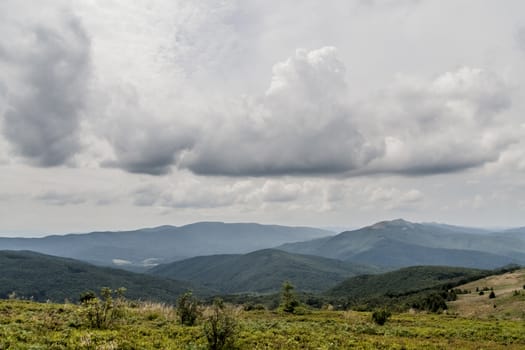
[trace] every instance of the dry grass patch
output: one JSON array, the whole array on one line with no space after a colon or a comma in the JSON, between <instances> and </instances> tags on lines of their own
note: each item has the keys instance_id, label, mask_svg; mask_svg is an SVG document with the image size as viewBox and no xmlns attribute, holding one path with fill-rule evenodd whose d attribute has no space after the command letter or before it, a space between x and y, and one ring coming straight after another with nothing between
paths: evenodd
<instances>
[{"instance_id":1,"label":"dry grass patch","mask_svg":"<svg viewBox=\"0 0 525 350\"><path fill-rule=\"evenodd\" d=\"M525 269L521 269L516 271L507 273L500 275L491 276L457 287L463 290L470 290L470 294L464 294L458 295L458 300L449 303L449 311L464 316L468 317L485 318L510 319L525 319L525 291L523 287L525 283ZM495 292L496 297L490 300L489 296L491 290ZM485 290L482 296L478 292Z\"/></svg>"}]
</instances>

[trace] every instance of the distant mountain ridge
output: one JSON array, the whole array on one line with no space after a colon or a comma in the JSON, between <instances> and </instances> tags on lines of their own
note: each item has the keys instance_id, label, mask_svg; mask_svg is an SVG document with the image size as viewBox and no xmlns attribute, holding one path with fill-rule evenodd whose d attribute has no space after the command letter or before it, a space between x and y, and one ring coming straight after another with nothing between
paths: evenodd
<instances>
[{"instance_id":1,"label":"distant mountain ridge","mask_svg":"<svg viewBox=\"0 0 525 350\"><path fill-rule=\"evenodd\" d=\"M57 256L69 257L99 265L116 267L142 272L154 266L199 256L230 254L245 254L263 249L276 248L291 253L316 256L390 269L419 265L440 265L490 269L511 263L525 264L525 228L519 228L493 232L488 230L433 223L414 223L400 219L389 221L384 221L362 228L337 234L321 229L306 227L293 227L247 223L200 222L179 227L171 226L162 226L131 231L109 232L97 232L82 234L57 235L40 238L0 238L0 249L29 250Z\"/></svg>"},{"instance_id":2,"label":"distant mountain ridge","mask_svg":"<svg viewBox=\"0 0 525 350\"><path fill-rule=\"evenodd\" d=\"M419 224L400 219L380 222L357 230L343 232L337 235L303 242L285 244L277 248L288 252L314 255L366 264L395 268L419 265L436 265L457 266L477 268L495 268L511 263L525 264L525 240L520 238L522 233L507 233L501 232L491 233L474 229L437 224Z\"/></svg>"},{"instance_id":3,"label":"distant mountain ridge","mask_svg":"<svg viewBox=\"0 0 525 350\"><path fill-rule=\"evenodd\" d=\"M338 260L314 256L294 254L274 249L265 249L242 255L217 255L196 257L155 267L146 272L153 275L185 280L224 293L270 293L279 291L283 282L289 280L299 291L320 292L352 276L368 273L376 273L381 270L373 267L345 262Z\"/></svg>"},{"instance_id":4,"label":"distant mountain ridge","mask_svg":"<svg viewBox=\"0 0 525 350\"><path fill-rule=\"evenodd\" d=\"M291 227L275 225L265 225L249 223L200 222L179 227L171 226L162 226L131 231L107 232L96 232L81 234L55 235L38 238L0 238L0 249L19 250L29 250L52 255L74 258L100 265L111 266L140 271L159 263L164 263L201 255L243 253L276 246L288 242L300 241L329 235L334 233L320 229L305 227Z\"/></svg>"}]
</instances>

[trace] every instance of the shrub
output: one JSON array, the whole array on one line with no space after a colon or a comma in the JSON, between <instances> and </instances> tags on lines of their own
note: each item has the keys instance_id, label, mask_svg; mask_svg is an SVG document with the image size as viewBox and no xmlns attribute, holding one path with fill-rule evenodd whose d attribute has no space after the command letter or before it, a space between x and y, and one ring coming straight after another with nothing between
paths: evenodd
<instances>
[{"instance_id":1,"label":"shrub","mask_svg":"<svg viewBox=\"0 0 525 350\"><path fill-rule=\"evenodd\" d=\"M79 302L82 304L90 300L97 298L96 294L92 291L91 290L89 291L82 292L79 298Z\"/></svg>"},{"instance_id":2,"label":"shrub","mask_svg":"<svg viewBox=\"0 0 525 350\"><path fill-rule=\"evenodd\" d=\"M493 292L495 291L491 291L491 293L489 295L489 299L492 299L496 297L495 293Z\"/></svg>"},{"instance_id":3,"label":"shrub","mask_svg":"<svg viewBox=\"0 0 525 350\"><path fill-rule=\"evenodd\" d=\"M191 291L190 291L183 294L178 298L177 303L177 312L179 316L182 325L191 326L195 324L198 317L199 316L198 303L197 299L194 297Z\"/></svg>"},{"instance_id":4,"label":"shrub","mask_svg":"<svg viewBox=\"0 0 525 350\"><path fill-rule=\"evenodd\" d=\"M437 313L447 309L448 308L446 302L445 298L439 293L433 293L424 298L422 304L422 310L426 310L435 313Z\"/></svg>"},{"instance_id":5,"label":"shrub","mask_svg":"<svg viewBox=\"0 0 525 350\"><path fill-rule=\"evenodd\" d=\"M222 299L217 298L214 302L211 308L211 312L206 318L203 329L208 343L208 348L212 350L234 349L234 345L237 328L237 322L232 309L225 306Z\"/></svg>"},{"instance_id":6,"label":"shrub","mask_svg":"<svg viewBox=\"0 0 525 350\"><path fill-rule=\"evenodd\" d=\"M381 309L379 310L375 310L372 314L372 319L376 324L380 325L384 325L391 316L391 312L385 309Z\"/></svg>"},{"instance_id":7,"label":"shrub","mask_svg":"<svg viewBox=\"0 0 525 350\"><path fill-rule=\"evenodd\" d=\"M97 297L94 292L90 291L82 293L80 298L83 309L81 313L85 321L89 327L101 329L109 328L113 325L115 321L123 317L124 308L125 304L124 299L125 288L120 288L116 290L112 290L104 286L100 291L100 298Z\"/></svg>"}]
</instances>

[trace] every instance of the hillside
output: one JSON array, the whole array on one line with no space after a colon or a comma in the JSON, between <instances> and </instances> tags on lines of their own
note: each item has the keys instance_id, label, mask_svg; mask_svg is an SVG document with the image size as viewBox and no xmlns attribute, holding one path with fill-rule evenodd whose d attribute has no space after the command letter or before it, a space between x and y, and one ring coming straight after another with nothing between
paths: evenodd
<instances>
[{"instance_id":1,"label":"hillside","mask_svg":"<svg viewBox=\"0 0 525 350\"><path fill-rule=\"evenodd\" d=\"M324 294L334 297L357 298L365 298L388 295L396 295L428 289L438 287L447 284L457 284L463 280L467 281L472 279L486 276L489 272L484 270L460 268L456 267L428 266L415 266L401 269L381 274L356 276L346 280L328 291Z\"/></svg>"},{"instance_id":2,"label":"hillside","mask_svg":"<svg viewBox=\"0 0 525 350\"><path fill-rule=\"evenodd\" d=\"M365 273L378 272L376 268L325 258L313 256L293 254L273 249L265 249L242 255L218 255L197 257L164 265L158 266L147 272L155 275L191 281L224 293L244 293L248 292L267 293L279 291L283 282L287 280L294 284L299 291L321 291L340 282L349 277Z\"/></svg>"},{"instance_id":3,"label":"hillside","mask_svg":"<svg viewBox=\"0 0 525 350\"><path fill-rule=\"evenodd\" d=\"M89 290L98 291L103 287L109 287L113 289L123 287L127 289L126 296L131 299L144 299L170 302L175 303L177 296L191 288L198 294L208 294L202 287L197 289L189 283L134 273L117 269L96 266L70 259L52 256L26 251L0 251L0 298L6 298L15 291L16 297L31 298L37 301L44 301L49 300L61 302L67 299L71 301L77 301L81 293Z\"/></svg>"},{"instance_id":4,"label":"hillside","mask_svg":"<svg viewBox=\"0 0 525 350\"><path fill-rule=\"evenodd\" d=\"M159 263L170 262L196 256L216 254L241 254L260 249L269 248L288 242L302 241L332 234L331 232L319 229L304 227L292 227L246 223L239 223L201 222L180 227L166 226L131 231L111 232L97 232L82 234L57 235L40 238L0 238L0 250L30 250L52 255L67 257L107 266L114 266L131 270L142 271Z\"/></svg>"},{"instance_id":5,"label":"hillside","mask_svg":"<svg viewBox=\"0 0 525 350\"><path fill-rule=\"evenodd\" d=\"M450 312L459 314L464 317L489 318L506 319L519 319L523 320L525 317L525 269L514 271L499 275L490 276L458 286L459 289L471 292L464 294L459 294L457 300L449 303ZM495 298L489 298L490 290L494 290ZM485 290L482 295L478 292Z\"/></svg>"},{"instance_id":6,"label":"hillside","mask_svg":"<svg viewBox=\"0 0 525 350\"><path fill-rule=\"evenodd\" d=\"M495 268L511 263L525 263L525 240L515 235L483 232L475 229L469 230L465 228L446 225L430 224L418 224L399 219L391 221L382 222L356 230L344 232L334 236L302 242L285 244L277 248L293 253L309 254L338 259L394 268L419 265L440 265L485 268Z\"/></svg>"}]
</instances>

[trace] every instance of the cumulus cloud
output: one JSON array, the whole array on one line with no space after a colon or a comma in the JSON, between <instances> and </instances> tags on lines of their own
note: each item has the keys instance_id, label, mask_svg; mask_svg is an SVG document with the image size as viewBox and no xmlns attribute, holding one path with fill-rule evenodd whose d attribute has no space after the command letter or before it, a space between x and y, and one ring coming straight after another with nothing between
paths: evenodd
<instances>
[{"instance_id":1,"label":"cumulus cloud","mask_svg":"<svg viewBox=\"0 0 525 350\"><path fill-rule=\"evenodd\" d=\"M429 81L400 75L391 87L367 98L360 92L357 104L352 95L359 87L346 73L346 67L336 48L328 46L312 50L299 49L290 57L274 65L268 86L240 97L234 87L208 95L229 80L238 81L234 66L249 46L250 55L255 55L257 43L249 44L251 36L242 34L243 29L253 30L259 25L242 22L254 15L254 7L213 1L202 5L187 1L151 4L150 11L157 12L156 17L140 17L149 6L142 0L127 7L114 34L106 24L105 9L114 16L125 6L122 0L106 6L78 4L94 37L92 44L80 20L68 11L59 11L55 5L42 17L29 16L27 21L15 21L5 16L14 5L19 13L30 12L14 1L7 1L0 28L7 34L0 37L0 64L8 74L0 80L0 100L7 107L3 109L3 132L12 150L37 166L63 165L79 152L82 142L89 141L91 148L82 155L95 154L96 161L86 163L119 168L131 173L165 175L175 169L188 170L198 175L223 176L354 176L378 173L423 175L461 171L495 161L515 138L510 135L505 115L511 105L511 90L503 80L490 71L467 67L444 73ZM366 8L409 8L418 0L399 1L358 1ZM86 100L88 85L98 91L89 95L104 95L103 99ZM112 40L127 54L117 57L111 49ZM283 200L294 197L295 189L286 187ZM127 59L130 69L123 75L119 69ZM92 69L92 58L96 58L96 66ZM22 38L14 42L9 37ZM139 23L133 26L136 16Z\"/></svg>"},{"instance_id":2,"label":"cumulus cloud","mask_svg":"<svg viewBox=\"0 0 525 350\"><path fill-rule=\"evenodd\" d=\"M201 175L246 176L321 175L353 176L374 173L395 173L407 175L425 175L461 171L497 160L500 155L515 139L510 127L503 122L511 105L511 89L503 80L493 73L476 68L464 67L440 75L429 81L399 75L391 87L351 105L345 74L346 70L334 47L325 47L317 50L297 50L294 56L274 66L270 85L264 94L216 104L213 109L193 114L197 121L190 128L183 118L159 119L143 108L137 93L129 92L111 101L108 116L126 116L116 118L113 124L107 124L105 132L115 154L115 159L106 163L130 172L162 175L171 171L174 166Z\"/></svg>"},{"instance_id":3,"label":"cumulus cloud","mask_svg":"<svg viewBox=\"0 0 525 350\"><path fill-rule=\"evenodd\" d=\"M262 97L245 101L225 112L230 114L218 117L206 134L181 160L180 166L185 167L198 174L240 176L245 175L256 176L294 174L331 174L344 172L361 167L376 155L380 150L367 143L355 125L350 110L345 104L344 98L346 90L345 73L344 65L337 56L337 50L331 46L312 51L298 50L294 56L285 61L275 65L270 86Z\"/></svg>"},{"instance_id":4,"label":"cumulus cloud","mask_svg":"<svg viewBox=\"0 0 525 350\"><path fill-rule=\"evenodd\" d=\"M497 160L503 150L515 141L513 134L505 123L505 112L511 105L511 90L498 76L482 70L468 67L464 67L454 71L445 73L428 82L402 77L388 90L364 103L361 107L361 113L369 115L372 121L367 127L367 136L384 138L385 154L376 159L360 171L373 173L382 172L399 173L409 175L424 175L459 171Z\"/></svg>"},{"instance_id":5,"label":"cumulus cloud","mask_svg":"<svg viewBox=\"0 0 525 350\"><path fill-rule=\"evenodd\" d=\"M90 40L78 18L66 10L52 10L42 11L46 21L26 14L31 12L24 4L7 1L1 7L0 42L0 64L2 71L7 73L3 77L3 83L7 91L6 103L7 107L4 111L3 132L14 152L35 165L44 167L64 164L79 150L78 131L91 70L90 51Z\"/></svg>"},{"instance_id":6,"label":"cumulus cloud","mask_svg":"<svg viewBox=\"0 0 525 350\"><path fill-rule=\"evenodd\" d=\"M113 87L111 95L101 102L104 106L100 112L104 117L91 122L95 124L92 128L101 140L108 143L113 155L106 155L106 159L101 164L106 167L116 167L131 173L137 173L153 175L164 175L169 173L176 162L180 153L191 146L199 135L199 131L191 127L177 117L180 111L166 112L169 117L164 117L142 103L140 96L135 87L128 84Z\"/></svg>"}]
</instances>

